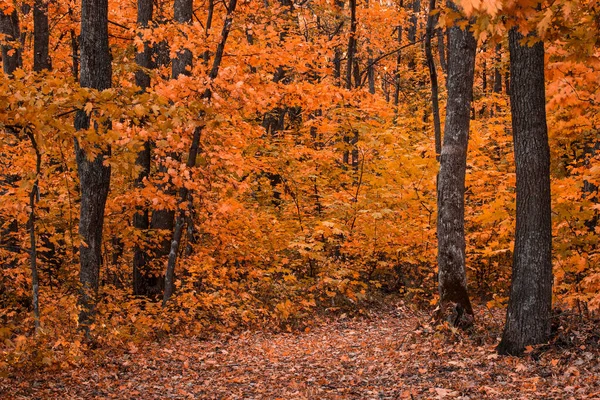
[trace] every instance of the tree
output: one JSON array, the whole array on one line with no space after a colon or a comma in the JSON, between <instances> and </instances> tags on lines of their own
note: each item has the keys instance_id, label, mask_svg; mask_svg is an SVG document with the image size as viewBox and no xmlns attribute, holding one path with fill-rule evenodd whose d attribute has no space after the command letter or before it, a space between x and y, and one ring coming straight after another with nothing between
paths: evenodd
<instances>
[{"instance_id":1,"label":"tree","mask_svg":"<svg viewBox=\"0 0 600 400\"><path fill-rule=\"evenodd\" d=\"M79 233L82 241L79 248L80 260L80 280L81 286L79 300L80 307L79 322L88 336L94 316L96 299L99 283L99 274L102 261L102 238L105 207L110 185L111 167L105 164L110 154L110 146L93 143L98 153L90 157L80 142L86 141L83 137L75 140L75 148L81 195ZM111 87L112 71L108 35L108 0L81 0L81 23L80 82L81 86L102 91ZM75 120L75 128L80 131L89 129L92 115L83 110L78 110ZM110 122L99 118L94 123L94 128L100 132L109 128Z\"/></svg>"},{"instance_id":2,"label":"tree","mask_svg":"<svg viewBox=\"0 0 600 400\"><path fill-rule=\"evenodd\" d=\"M525 38L516 27L509 31L511 90L510 94L517 183L516 188L517 201L516 230L510 296L505 326L501 342L498 347L498 353L516 355L521 354L527 345L542 343L549 338L551 323L552 283L552 240L550 178L550 155L546 120L544 76L544 42L538 41L532 46L523 42L532 36Z\"/></svg>"},{"instance_id":3,"label":"tree","mask_svg":"<svg viewBox=\"0 0 600 400\"><path fill-rule=\"evenodd\" d=\"M476 41L468 25L464 30L456 22L448 31L448 77L447 81L448 99L446 107L446 116L443 145L440 158L440 168L438 178L438 223L437 227L438 241L438 255L440 308L443 315L452 304L459 316L453 323L457 325L468 325L472 324L473 312L467 289L466 273L464 219L464 205L466 162L470 120L470 112L472 100L476 49ZM449 1L449 6L457 10L455 5Z\"/></svg>"},{"instance_id":4,"label":"tree","mask_svg":"<svg viewBox=\"0 0 600 400\"><path fill-rule=\"evenodd\" d=\"M156 278L150 276L147 266L149 259L147 251L137 243L134 250L133 265L133 294L138 295L150 296L151 288L155 283ZM140 68L135 74L136 84L143 93L150 87L150 77L146 70L153 68L152 55L153 52L149 42L145 40L142 51L136 53L136 62ZM142 187L144 180L149 176L151 165L151 143L147 140L142 143L142 149L138 154L136 161L136 165L140 166L140 171L134 183L137 188ZM137 23L139 28L147 28L153 16L153 0L138 0L137 6ZM134 215L133 222L134 228L146 231L149 227L149 212L147 208L142 209L138 209Z\"/></svg>"},{"instance_id":5,"label":"tree","mask_svg":"<svg viewBox=\"0 0 600 400\"><path fill-rule=\"evenodd\" d=\"M12 77L13 72L22 65L22 53L19 42L20 38L20 31L19 22L16 5L9 6L5 4L4 9L0 9L0 33L5 34L5 42L1 47L4 73Z\"/></svg>"},{"instance_id":6,"label":"tree","mask_svg":"<svg viewBox=\"0 0 600 400\"><path fill-rule=\"evenodd\" d=\"M51 69L51 60L49 54L49 32L48 9L48 4L46 0L35 0L33 13L34 19L34 70L39 71L47 69Z\"/></svg>"}]
</instances>

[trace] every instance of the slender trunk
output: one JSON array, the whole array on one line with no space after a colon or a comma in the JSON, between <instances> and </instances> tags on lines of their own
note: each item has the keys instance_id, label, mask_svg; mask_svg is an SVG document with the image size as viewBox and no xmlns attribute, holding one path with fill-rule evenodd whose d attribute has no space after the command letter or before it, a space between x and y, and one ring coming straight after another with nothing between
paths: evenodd
<instances>
[{"instance_id":1,"label":"slender trunk","mask_svg":"<svg viewBox=\"0 0 600 400\"><path fill-rule=\"evenodd\" d=\"M470 121L469 117L473 93L474 72L476 49L476 42L470 29L470 25L464 30L455 25L448 29L448 78L447 82L448 96L443 146L441 151L438 187L438 256L440 307L443 315L452 307L459 317L451 322L458 326L467 326L473 323L473 312L469 298L467 287L465 257L464 209L465 180L467 149ZM449 6L458 10L454 3L448 2Z\"/></svg>"},{"instance_id":2,"label":"slender trunk","mask_svg":"<svg viewBox=\"0 0 600 400\"><path fill-rule=\"evenodd\" d=\"M437 72L432 50L431 42L437 20L437 14L433 14L436 6L436 0L429 0L429 13L426 27L425 48L426 58L430 76L431 86L431 95L432 109L434 126L435 144L436 158L439 162L439 156L441 153L441 128L438 93L438 83Z\"/></svg>"},{"instance_id":3,"label":"slender trunk","mask_svg":"<svg viewBox=\"0 0 600 400\"><path fill-rule=\"evenodd\" d=\"M376 90L375 73L375 68L373 64L372 50L370 49L369 48L368 69L367 73L368 77L368 81L369 93L371 94L375 94Z\"/></svg>"},{"instance_id":4,"label":"slender trunk","mask_svg":"<svg viewBox=\"0 0 600 400\"><path fill-rule=\"evenodd\" d=\"M357 29L356 10L356 0L349 0L350 14L350 28L347 52L346 84L346 89L352 89L352 82L355 53L356 53L356 33Z\"/></svg>"},{"instance_id":5,"label":"slender trunk","mask_svg":"<svg viewBox=\"0 0 600 400\"><path fill-rule=\"evenodd\" d=\"M444 74L447 75L447 65L446 48L444 42L444 32L443 28L438 28L437 31L437 40L439 59L441 68Z\"/></svg>"},{"instance_id":6,"label":"slender trunk","mask_svg":"<svg viewBox=\"0 0 600 400\"><path fill-rule=\"evenodd\" d=\"M148 264L149 258L147 252L137 243L134 248L133 267L133 291L134 295L151 296L150 288L156 284L156 278L151 276L148 270ZM146 91L150 85L150 76L145 70L153 68L152 56L153 52L149 42L144 42L144 46L141 52L136 53L136 62L141 69L136 71L135 77L137 86L139 86L142 92ZM136 160L136 165L140 167L140 171L134 183L135 187L139 188L143 187L143 182L149 175L151 164L151 147L149 141L144 141L142 150L138 154ZM138 8L137 19L138 28L142 29L147 28L153 16L153 0L138 0L137 7ZM136 210L133 220L133 227L143 231L149 229L149 212L147 208L139 209Z\"/></svg>"},{"instance_id":7,"label":"slender trunk","mask_svg":"<svg viewBox=\"0 0 600 400\"><path fill-rule=\"evenodd\" d=\"M502 91L502 87L501 62L502 61L501 54L501 44L497 44L495 50L496 54L495 56L494 79L494 84L493 89L494 93L500 94Z\"/></svg>"},{"instance_id":8,"label":"slender trunk","mask_svg":"<svg viewBox=\"0 0 600 400\"><path fill-rule=\"evenodd\" d=\"M165 287L162 306L165 307L174 291L175 268L177 263L178 254L187 214L192 215L182 207L187 203L190 208L193 201L191 191L185 187L181 187L179 194L178 211L171 243L167 267L165 274ZM225 47L233 22L233 17L237 4L237 0L230 0L227 9L227 13L221 33L221 39L217 48L209 77L212 81L217 77L224 52ZM200 145L200 137L203 127L196 127L194 132L187 163L187 168L190 170L195 167L196 160ZM209 88L203 94L203 98L210 101L212 94Z\"/></svg>"},{"instance_id":9,"label":"slender trunk","mask_svg":"<svg viewBox=\"0 0 600 400\"><path fill-rule=\"evenodd\" d=\"M35 0L33 13L34 19L34 65L33 67L34 71L51 70L51 60L49 54L49 33L48 10L48 4L46 0Z\"/></svg>"},{"instance_id":10,"label":"slender trunk","mask_svg":"<svg viewBox=\"0 0 600 400\"><path fill-rule=\"evenodd\" d=\"M39 280L37 266L37 254L36 231L36 204L40 197L39 188L39 178L41 174L41 168L42 156L33 132L29 132L29 137L36 155L36 176L30 195L30 212L28 225L30 233L30 244L31 248L30 253L30 264L32 279L32 300L34 315L34 325L36 333L38 333L40 329L39 287Z\"/></svg>"},{"instance_id":11,"label":"slender trunk","mask_svg":"<svg viewBox=\"0 0 600 400\"><path fill-rule=\"evenodd\" d=\"M20 31L19 22L16 5L15 6L11 14L5 14L1 8L0 11L0 33L5 35L4 43L1 47L2 58L3 62L3 70L6 75L12 76L16 69L22 66L22 54L20 42Z\"/></svg>"},{"instance_id":12,"label":"slender trunk","mask_svg":"<svg viewBox=\"0 0 600 400\"><path fill-rule=\"evenodd\" d=\"M497 351L501 354L520 355L526 346L545 342L549 339L551 324L552 283L552 236L550 180L550 156L545 108L544 65L544 47L541 41L532 46L520 43L524 38L517 28L512 28L509 33L511 89L511 108L516 170L516 230L510 296L504 332Z\"/></svg>"},{"instance_id":13,"label":"slender trunk","mask_svg":"<svg viewBox=\"0 0 600 400\"><path fill-rule=\"evenodd\" d=\"M79 79L79 38L76 33L74 29L71 29L70 32L71 46L72 68L72 75L77 82ZM68 12L72 20L73 18L73 11L70 6Z\"/></svg>"},{"instance_id":14,"label":"slender trunk","mask_svg":"<svg viewBox=\"0 0 600 400\"><path fill-rule=\"evenodd\" d=\"M205 33L207 40L211 30L213 17L214 13L214 0L209 0L208 5L208 11L205 29ZM210 54L208 48L203 54L202 58L205 64L208 65L209 61Z\"/></svg>"},{"instance_id":15,"label":"slender trunk","mask_svg":"<svg viewBox=\"0 0 600 400\"><path fill-rule=\"evenodd\" d=\"M109 191L111 168L104 163L110 155L110 146L102 147L93 160L88 159L88 155L80 145L79 140L75 138L75 148L81 194L79 232L82 242L80 246L80 275L81 289L79 299L80 313L78 322L89 338L90 328L94 318L96 301L99 285L99 275L102 262L101 249L106 199ZM112 75L111 60L108 38L108 0L82 0L81 21L81 64L80 83L82 87L103 90L110 88ZM84 130L90 128L91 116L81 109L75 119L75 129ZM109 124L101 124L94 122L95 129L106 130Z\"/></svg>"}]
</instances>

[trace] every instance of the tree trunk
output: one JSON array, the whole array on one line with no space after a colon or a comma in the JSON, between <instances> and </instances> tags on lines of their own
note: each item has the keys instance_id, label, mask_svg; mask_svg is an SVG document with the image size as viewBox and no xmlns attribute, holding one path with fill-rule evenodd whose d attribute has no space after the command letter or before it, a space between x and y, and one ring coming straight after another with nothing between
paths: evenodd
<instances>
[{"instance_id":1,"label":"tree trunk","mask_svg":"<svg viewBox=\"0 0 600 400\"><path fill-rule=\"evenodd\" d=\"M553 282L551 253L552 249L551 203L550 184L550 156L545 109L544 62L544 49L542 41L532 46L520 43L525 38L513 27L509 33L511 92L511 108L516 170L516 229L510 297L502 340L498 347L499 354L520 355L526 346L542 343L548 340L550 335L551 320L552 286Z\"/></svg>"},{"instance_id":2,"label":"tree trunk","mask_svg":"<svg viewBox=\"0 0 600 400\"><path fill-rule=\"evenodd\" d=\"M441 152L441 128L438 93L438 83L437 72L432 50L431 43L437 21L437 14L432 14L435 10L436 4L436 0L429 0L429 13L426 26L425 49L427 64L429 70L431 85L431 98L434 128L436 159L438 159Z\"/></svg>"},{"instance_id":3,"label":"tree trunk","mask_svg":"<svg viewBox=\"0 0 600 400\"><path fill-rule=\"evenodd\" d=\"M354 59L356 51L356 33L357 29L356 10L356 0L349 0L350 14L350 28L347 52L346 84L346 89L352 89L352 79L353 75L352 73L354 65Z\"/></svg>"},{"instance_id":4,"label":"tree trunk","mask_svg":"<svg viewBox=\"0 0 600 400\"><path fill-rule=\"evenodd\" d=\"M177 79L179 75L190 75L191 71L190 69L192 65L192 52L188 49L178 49L176 58L172 60L172 75L173 79ZM177 23L186 24L191 23L193 14L193 0L175 0L174 5L174 18Z\"/></svg>"},{"instance_id":5,"label":"tree trunk","mask_svg":"<svg viewBox=\"0 0 600 400\"><path fill-rule=\"evenodd\" d=\"M0 33L6 35L4 41L6 42L1 47L3 66L3 70L6 75L11 76L16 69L22 66L22 61L20 41L20 31L16 3L11 14L5 14L1 8L0 11Z\"/></svg>"},{"instance_id":6,"label":"tree trunk","mask_svg":"<svg viewBox=\"0 0 600 400\"><path fill-rule=\"evenodd\" d=\"M133 291L134 295L150 296L152 287L156 285L157 278L150 275L150 271L148 271L148 262L149 260L148 253L137 243L134 249L133 266ZM138 154L136 161L136 165L140 167L140 172L134 183L137 188L143 187L143 180L149 176L151 165L151 144L147 141L143 143L143 148ZM153 0L138 0L137 7L137 24L140 29L147 28L153 16ZM141 68L150 69L153 67L152 56L153 52L149 42L145 42L143 50L136 54L136 62ZM133 227L143 231L149 229L149 213L147 208L137 210L133 218ZM143 92L147 90L150 85L150 77L146 71L140 69L135 73L136 84Z\"/></svg>"},{"instance_id":7,"label":"tree trunk","mask_svg":"<svg viewBox=\"0 0 600 400\"><path fill-rule=\"evenodd\" d=\"M34 17L34 71L51 70L51 60L49 54L49 32L48 9L48 4L46 0L35 0L33 13Z\"/></svg>"},{"instance_id":8,"label":"tree trunk","mask_svg":"<svg viewBox=\"0 0 600 400\"><path fill-rule=\"evenodd\" d=\"M501 44L497 44L495 50L495 58L494 77L494 81L493 92L500 94L502 91L502 78L500 65L502 60L501 53Z\"/></svg>"},{"instance_id":9,"label":"tree trunk","mask_svg":"<svg viewBox=\"0 0 600 400\"><path fill-rule=\"evenodd\" d=\"M473 93L473 89L476 43L469 26L464 30L455 25L448 29L448 78L447 82L448 96L444 134L444 140L440 160L440 168L438 182L438 222L437 227L440 306L443 315L452 307L460 316L452 324L459 326L469 326L473 320L473 313L467 289L465 256L464 211L465 177L467 149L470 121L469 117ZM457 9L453 3L449 2L450 7Z\"/></svg>"},{"instance_id":10,"label":"tree trunk","mask_svg":"<svg viewBox=\"0 0 600 400\"><path fill-rule=\"evenodd\" d=\"M444 42L444 31L442 28L438 28L437 31L437 41L438 49L440 64L442 70L445 75L447 74L447 65L446 48Z\"/></svg>"},{"instance_id":11,"label":"tree trunk","mask_svg":"<svg viewBox=\"0 0 600 400\"><path fill-rule=\"evenodd\" d=\"M79 232L82 242L80 246L80 275L81 289L79 299L80 312L79 317L80 325L88 336L91 324L93 320L99 283L99 273L102 261L101 250L105 205L110 185L110 167L103 164L110 155L110 147L103 147L93 160L88 159L86 152L80 146L79 141L75 139L76 160L80 182L81 195ZM108 0L82 0L81 21L81 62L80 83L82 87L104 90L110 88L112 75L110 50L108 40ZM75 119L75 129L80 130L89 129L91 116L80 109ZM106 129L108 125L102 126L95 122L95 129Z\"/></svg>"},{"instance_id":12,"label":"tree trunk","mask_svg":"<svg viewBox=\"0 0 600 400\"><path fill-rule=\"evenodd\" d=\"M175 270L185 222L187 216L188 220L191 216L192 192L185 187L182 187L179 192L178 210L173 235L171 242L167 266L165 274L165 286L162 306L166 306L175 289ZM221 33L221 39L217 46L213 63L209 76L210 80L214 80L218 75L228 37L232 27L233 17L237 4L237 0L230 0L227 7L227 13ZM187 164L187 169L191 170L195 167L197 155L200 149L200 137L203 127L201 126L195 128L189 152ZM203 94L202 98L210 101L212 94L209 87ZM190 210L186 211L182 206L187 203Z\"/></svg>"}]
</instances>

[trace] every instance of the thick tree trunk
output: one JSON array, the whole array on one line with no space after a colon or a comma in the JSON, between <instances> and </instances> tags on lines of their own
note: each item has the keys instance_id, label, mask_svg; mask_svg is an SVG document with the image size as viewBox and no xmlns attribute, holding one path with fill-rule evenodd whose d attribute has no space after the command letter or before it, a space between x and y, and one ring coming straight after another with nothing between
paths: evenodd
<instances>
[{"instance_id":1,"label":"thick tree trunk","mask_svg":"<svg viewBox=\"0 0 600 400\"><path fill-rule=\"evenodd\" d=\"M16 69L22 66L22 53L20 43L20 34L19 21L16 7L16 3L12 13L8 14L4 14L3 9L0 9L0 33L6 35L4 41L6 42L1 47L3 66L3 70L6 75L11 76Z\"/></svg>"},{"instance_id":2,"label":"thick tree trunk","mask_svg":"<svg viewBox=\"0 0 600 400\"><path fill-rule=\"evenodd\" d=\"M192 63L192 52L188 49L177 49L177 57L172 60L172 75L173 79L177 79L179 75L190 75ZM174 5L174 20L178 23L183 24L187 24L191 23L193 12L193 0L175 0Z\"/></svg>"},{"instance_id":3,"label":"thick tree trunk","mask_svg":"<svg viewBox=\"0 0 600 400\"><path fill-rule=\"evenodd\" d=\"M501 354L520 355L527 345L543 343L549 339L551 323L552 283L552 242L550 178L550 156L545 108L544 65L544 50L543 43L539 42L532 46L521 43L523 37L516 28L512 28L509 34L512 126L515 152L517 209L515 242L510 296L504 332L497 351Z\"/></svg>"},{"instance_id":4,"label":"thick tree trunk","mask_svg":"<svg viewBox=\"0 0 600 400\"><path fill-rule=\"evenodd\" d=\"M81 309L79 316L80 325L88 335L94 317L96 300L99 283L99 274L102 261L101 250L105 205L110 185L110 167L104 164L106 158L110 156L110 148L104 147L94 159L90 160L76 138L75 147L81 193L79 232L82 242L80 246L80 276L81 288L79 302ZM80 86L101 90L110 89L112 75L110 50L108 40L108 0L82 0L81 21L81 63ZM90 116L80 109L75 119L75 129L80 130L88 129L90 125ZM105 129L108 127L94 123L96 129Z\"/></svg>"},{"instance_id":5,"label":"thick tree trunk","mask_svg":"<svg viewBox=\"0 0 600 400\"><path fill-rule=\"evenodd\" d=\"M151 288L156 286L158 278L150 275L148 268L149 258L148 254L140 245L136 245L134 249L133 266L133 291L134 295L151 296ZM143 180L149 176L151 165L151 144L147 141L143 143L143 148L138 154L136 161L136 165L140 167L140 171L135 181L135 186L139 188L143 187ZM137 7L138 7L137 20L138 27L142 29L147 28L153 16L153 0L138 0ZM153 53L150 43L145 42L142 51L136 54L136 62L141 68L150 69L153 67L152 57ZM149 226L149 213L147 208L137 210L133 218L133 227L140 230L148 230ZM140 69L135 73L136 84L140 87L141 91L146 91L150 85L150 77L146 71Z\"/></svg>"},{"instance_id":6,"label":"thick tree trunk","mask_svg":"<svg viewBox=\"0 0 600 400\"><path fill-rule=\"evenodd\" d=\"M448 96L444 134L444 140L440 160L440 168L438 180L438 225L437 223L440 307L443 314L452 306L461 317L452 322L456 325L462 326L471 325L473 318L473 313L467 289L465 256L464 211L465 179L467 150L470 121L469 117L473 93L474 72L476 49L476 42L469 27L462 29L456 25L448 28L448 78L447 82ZM456 9L455 5L449 2L450 6Z\"/></svg>"},{"instance_id":7,"label":"thick tree trunk","mask_svg":"<svg viewBox=\"0 0 600 400\"><path fill-rule=\"evenodd\" d=\"M51 70L51 60L49 54L49 35L48 4L46 0L35 0L33 13L34 19L34 71Z\"/></svg>"}]
</instances>

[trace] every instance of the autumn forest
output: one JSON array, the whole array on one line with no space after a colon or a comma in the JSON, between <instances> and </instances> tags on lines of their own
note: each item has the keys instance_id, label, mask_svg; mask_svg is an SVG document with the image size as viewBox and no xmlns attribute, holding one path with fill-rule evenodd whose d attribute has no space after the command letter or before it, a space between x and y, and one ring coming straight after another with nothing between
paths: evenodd
<instances>
[{"instance_id":1,"label":"autumn forest","mask_svg":"<svg viewBox=\"0 0 600 400\"><path fill-rule=\"evenodd\" d=\"M0 381L0 398L213 398L596 398L600 393L600 196L600 5L593 0L4 0L0 4Z\"/></svg>"}]
</instances>

